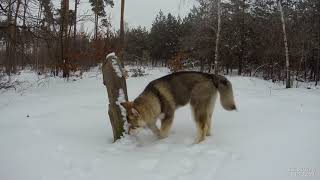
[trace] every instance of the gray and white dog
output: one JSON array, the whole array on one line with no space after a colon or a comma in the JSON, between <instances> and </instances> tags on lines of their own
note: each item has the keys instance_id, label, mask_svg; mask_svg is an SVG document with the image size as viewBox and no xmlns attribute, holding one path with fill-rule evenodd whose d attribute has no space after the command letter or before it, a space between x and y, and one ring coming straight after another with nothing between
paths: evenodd
<instances>
[{"instance_id":1,"label":"gray and white dog","mask_svg":"<svg viewBox=\"0 0 320 180\"><path fill-rule=\"evenodd\" d=\"M211 134L212 115L217 94L219 91L221 103L224 109L229 111L236 110L236 106L234 100L232 86L229 80L222 76L205 73L189 71L179 72L170 74L150 82L144 90L134 101L121 103L121 104L127 111L127 118L129 125L129 134L133 134L136 128L143 127L148 127L160 138L164 138L168 136L174 117L175 110L179 107L190 103L197 127L197 136L194 143L198 143L202 141ZM161 125L160 129L157 127L156 122L157 118L161 120Z\"/></svg>"}]
</instances>

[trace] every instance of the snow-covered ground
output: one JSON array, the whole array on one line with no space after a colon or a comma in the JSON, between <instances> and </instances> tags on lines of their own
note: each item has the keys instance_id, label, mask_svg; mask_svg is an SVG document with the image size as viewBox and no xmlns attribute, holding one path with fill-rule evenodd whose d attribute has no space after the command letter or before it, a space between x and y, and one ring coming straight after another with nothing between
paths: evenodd
<instances>
[{"instance_id":1,"label":"snow-covered ground","mask_svg":"<svg viewBox=\"0 0 320 180\"><path fill-rule=\"evenodd\" d=\"M279 180L292 179L320 179L320 90L300 88L294 89L286 89L260 79L244 77L229 77L233 84L236 101L239 112L228 112L223 110L218 101L214 115L213 136L207 138L202 144L192 145L196 130L189 108L183 107L177 111L171 134L168 138L159 141L150 131L143 131L136 137L126 137L112 144L112 132L107 114L107 97L106 90L102 82L101 74L90 72L81 80L65 82L64 80L51 78L40 80L40 86L33 84L38 81L34 80L27 89L0 91L0 180L124 180L128 179L133 180L149 179L160 180L217 180L248 180L275 179ZM129 98L132 99L142 91L148 82L167 73L165 69L148 70L148 76L127 79ZM36 76L29 72L25 72L18 78L30 80Z\"/></svg>"}]
</instances>

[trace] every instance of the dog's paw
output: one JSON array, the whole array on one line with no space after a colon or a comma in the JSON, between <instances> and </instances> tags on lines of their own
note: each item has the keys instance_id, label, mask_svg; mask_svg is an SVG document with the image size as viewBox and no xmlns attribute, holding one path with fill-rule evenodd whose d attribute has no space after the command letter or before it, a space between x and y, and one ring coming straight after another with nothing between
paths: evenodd
<instances>
[{"instance_id":1,"label":"dog's paw","mask_svg":"<svg viewBox=\"0 0 320 180\"><path fill-rule=\"evenodd\" d=\"M194 144L198 144L204 141L205 139L205 137L197 137L194 141L193 145Z\"/></svg>"},{"instance_id":2,"label":"dog's paw","mask_svg":"<svg viewBox=\"0 0 320 180\"><path fill-rule=\"evenodd\" d=\"M160 131L159 137L158 135L159 139L163 139L168 137L168 133L161 133Z\"/></svg>"}]
</instances>

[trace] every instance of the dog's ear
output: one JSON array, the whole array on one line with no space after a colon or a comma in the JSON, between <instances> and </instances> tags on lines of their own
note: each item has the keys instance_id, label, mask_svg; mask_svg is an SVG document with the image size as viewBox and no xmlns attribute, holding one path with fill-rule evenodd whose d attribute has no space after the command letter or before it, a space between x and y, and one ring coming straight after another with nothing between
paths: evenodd
<instances>
[{"instance_id":1,"label":"dog's ear","mask_svg":"<svg viewBox=\"0 0 320 180\"><path fill-rule=\"evenodd\" d=\"M128 110L132 109L133 105L133 103L131 102L124 102L120 103L121 105L122 106L127 110Z\"/></svg>"},{"instance_id":2,"label":"dog's ear","mask_svg":"<svg viewBox=\"0 0 320 180\"><path fill-rule=\"evenodd\" d=\"M132 106L131 110L133 114L135 117L139 117L140 115L138 111L133 107Z\"/></svg>"}]
</instances>

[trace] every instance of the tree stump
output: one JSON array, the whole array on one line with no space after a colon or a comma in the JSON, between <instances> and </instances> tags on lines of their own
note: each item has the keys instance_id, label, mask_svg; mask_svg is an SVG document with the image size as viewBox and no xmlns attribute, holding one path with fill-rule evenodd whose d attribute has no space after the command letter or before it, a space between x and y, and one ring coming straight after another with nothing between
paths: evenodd
<instances>
[{"instance_id":1,"label":"tree stump","mask_svg":"<svg viewBox=\"0 0 320 180\"><path fill-rule=\"evenodd\" d=\"M115 53L110 53L112 54L107 55L106 59L103 63L102 69L103 77L103 82L106 87L108 95L109 101L109 108L108 112L113 131L114 141L120 139L125 131L126 128L124 128L126 120L126 109L119 104L122 102L128 101L127 90L126 82L121 64Z\"/></svg>"}]
</instances>

